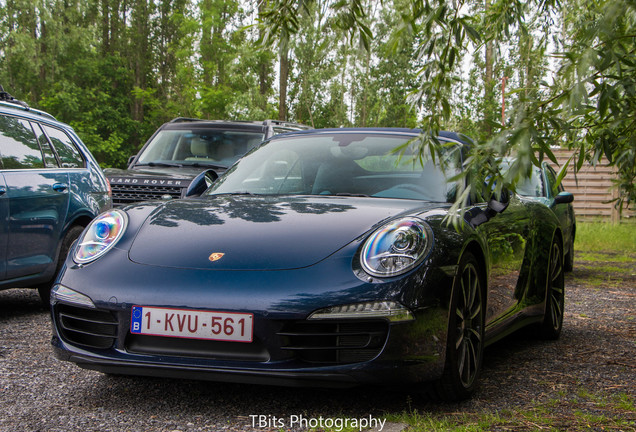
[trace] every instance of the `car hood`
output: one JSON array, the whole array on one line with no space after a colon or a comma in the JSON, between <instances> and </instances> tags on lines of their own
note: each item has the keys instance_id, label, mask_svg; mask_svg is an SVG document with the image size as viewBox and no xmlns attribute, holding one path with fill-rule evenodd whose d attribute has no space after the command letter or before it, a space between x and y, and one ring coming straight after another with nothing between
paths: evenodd
<instances>
[{"instance_id":1,"label":"car hood","mask_svg":"<svg viewBox=\"0 0 636 432\"><path fill-rule=\"evenodd\" d=\"M133 262L148 265L182 268L221 270L280 270L307 267L324 259L386 220L404 214L413 214L439 207L439 204L424 204L418 201L344 197L297 197L231 196L227 195L198 199L171 201L162 204L153 211L142 224L130 248L129 257Z\"/></svg>"}]
</instances>

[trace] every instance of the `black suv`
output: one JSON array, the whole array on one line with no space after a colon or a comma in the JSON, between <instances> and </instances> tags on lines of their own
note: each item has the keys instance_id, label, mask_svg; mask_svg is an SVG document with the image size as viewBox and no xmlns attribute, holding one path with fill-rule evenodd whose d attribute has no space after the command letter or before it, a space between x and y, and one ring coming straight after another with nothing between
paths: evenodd
<instances>
[{"instance_id":1,"label":"black suv","mask_svg":"<svg viewBox=\"0 0 636 432\"><path fill-rule=\"evenodd\" d=\"M106 169L105 172L111 184L114 205L122 205L143 200L179 198L184 197L189 186L194 178L203 173L212 181L252 148L274 135L281 133L309 129L309 126L273 120L266 120L262 122L216 121L185 118L176 118L160 127L144 146L138 154L130 158L128 170Z\"/></svg>"}]
</instances>

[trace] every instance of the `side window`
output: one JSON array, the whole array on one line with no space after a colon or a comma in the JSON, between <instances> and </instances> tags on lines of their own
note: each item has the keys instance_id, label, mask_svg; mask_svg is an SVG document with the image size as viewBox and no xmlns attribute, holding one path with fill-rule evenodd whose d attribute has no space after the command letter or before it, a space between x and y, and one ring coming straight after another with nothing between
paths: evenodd
<instances>
[{"instance_id":1,"label":"side window","mask_svg":"<svg viewBox=\"0 0 636 432\"><path fill-rule=\"evenodd\" d=\"M61 130L44 125L41 125L48 136L59 157L62 168L83 168L85 165L81 154L73 142L67 134Z\"/></svg>"},{"instance_id":2,"label":"side window","mask_svg":"<svg viewBox=\"0 0 636 432\"><path fill-rule=\"evenodd\" d=\"M39 169L44 168L44 164L41 151L31 125L28 121L8 116L0 116L0 151L3 169Z\"/></svg>"},{"instance_id":3,"label":"side window","mask_svg":"<svg viewBox=\"0 0 636 432\"><path fill-rule=\"evenodd\" d=\"M46 136L43 132L39 124L35 123L32 123L33 128L38 138L44 157L45 164L47 168L58 168L59 166L54 151L51 146L51 145Z\"/></svg>"},{"instance_id":4,"label":"side window","mask_svg":"<svg viewBox=\"0 0 636 432\"><path fill-rule=\"evenodd\" d=\"M528 179L524 178L517 183L516 191L519 195L526 196L535 197L539 197L543 196L544 192L542 177L542 172L539 168L533 167L531 175Z\"/></svg>"},{"instance_id":5,"label":"side window","mask_svg":"<svg viewBox=\"0 0 636 432\"><path fill-rule=\"evenodd\" d=\"M551 190L551 192L552 196L556 196L559 192L563 191L563 186L559 184L558 186L556 185L557 181L556 175L554 171L551 167L547 166L545 171L548 183L549 183Z\"/></svg>"}]
</instances>

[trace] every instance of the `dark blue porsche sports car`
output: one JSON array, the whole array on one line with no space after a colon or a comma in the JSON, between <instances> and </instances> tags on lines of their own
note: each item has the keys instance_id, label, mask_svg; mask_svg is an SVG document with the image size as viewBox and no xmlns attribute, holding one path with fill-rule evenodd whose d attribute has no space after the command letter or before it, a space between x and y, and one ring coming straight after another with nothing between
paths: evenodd
<instances>
[{"instance_id":1,"label":"dark blue porsche sports car","mask_svg":"<svg viewBox=\"0 0 636 432\"><path fill-rule=\"evenodd\" d=\"M181 200L144 202L112 210L97 217L78 239L52 292L53 342L57 357L100 372L290 385L350 386L359 383L413 383L436 392L441 399L456 400L471 396L477 386L485 346L523 326L532 325L544 338L557 338L561 331L564 305L563 234L555 214L543 204L504 192L499 199L475 199L457 230L445 219L460 187L453 179L462 167L466 143L455 133L441 133L444 153L435 158L416 158L420 132L406 129L337 129L300 132L276 136L250 152L199 196Z\"/></svg>"}]
</instances>

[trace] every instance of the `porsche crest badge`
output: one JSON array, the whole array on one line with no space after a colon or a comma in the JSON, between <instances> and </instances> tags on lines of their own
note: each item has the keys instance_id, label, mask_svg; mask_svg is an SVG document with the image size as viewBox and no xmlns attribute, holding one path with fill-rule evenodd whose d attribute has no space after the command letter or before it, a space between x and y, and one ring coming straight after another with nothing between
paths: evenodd
<instances>
[{"instance_id":1,"label":"porsche crest badge","mask_svg":"<svg viewBox=\"0 0 636 432\"><path fill-rule=\"evenodd\" d=\"M226 254L222 253L215 252L210 255L208 259L212 262L214 262L219 260Z\"/></svg>"}]
</instances>

